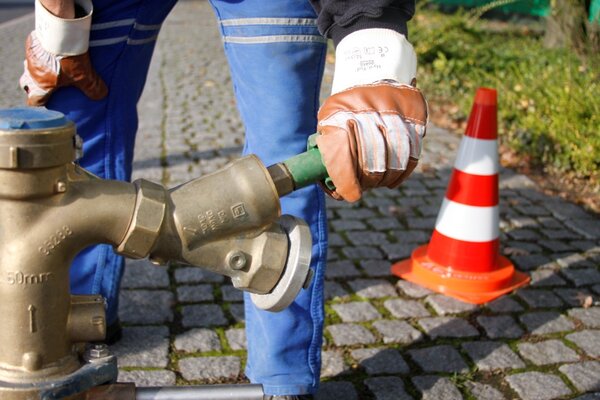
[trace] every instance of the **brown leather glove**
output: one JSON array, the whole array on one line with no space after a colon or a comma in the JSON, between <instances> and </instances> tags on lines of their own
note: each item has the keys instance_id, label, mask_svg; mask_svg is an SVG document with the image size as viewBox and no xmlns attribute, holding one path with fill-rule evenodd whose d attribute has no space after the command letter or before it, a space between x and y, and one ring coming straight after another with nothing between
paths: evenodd
<instances>
[{"instance_id":1,"label":"brown leather glove","mask_svg":"<svg viewBox=\"0 0 600 400\"><path fill-rule=\"evenodd\" d=\"M104 98L108 92L106 85L92 67L88 52L79 55L69 56L57 56L45 50L38 39L35 30L26 39L26 59L24 63L24 72L20 80L20 84L27 94L27 104L31 106L43 106L56 89L66 86L74 86L78 88L92 100L98 100Z\"/></svg>"},{"instance_id":2,"label":"brown leather glove","mask_svg":"<svg viewBox=\"0 0 600 400\"><path fill-rule=\"evenodd\" d=\"M318 113L318 130L320 134L316 140L329 175L336 187L334 191L324 188L333 198L353 202L361 198L363 189L382 187L394 188L407 178L417 165L421 150L421 142L426 133L427 105L422 93L416 88L408 85L400 85L394 82L383 81L372 84L356 86L332 95L324 103Z\"/></svg>"}]
</instances>

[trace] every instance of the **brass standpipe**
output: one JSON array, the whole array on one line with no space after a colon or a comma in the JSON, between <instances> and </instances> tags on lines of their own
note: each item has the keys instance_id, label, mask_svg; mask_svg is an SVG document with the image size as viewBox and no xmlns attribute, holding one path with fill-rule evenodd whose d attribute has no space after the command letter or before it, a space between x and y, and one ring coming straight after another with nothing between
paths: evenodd
<instances>
[{"instance_id":1,"label":"brass standpipe","mask_svg":"<svg viewBox=\"0 0 600 400\"><path fill-rule=\"evenodd\" d=\"M230 277L235 287L252 293L252 298L259 307L273 311L286 307L310 280L311 236L305 222L290 216L281 216L278 190L269 172L255 156L249 156L235 161L222 170L169 190L160 185L142 179L132 183L99 179L74 163L83 146L73 125L60 113L40 108L0 110L0 313L0 399L77 399L91 387L114 381L117 373L116 362L106 349L96 346L80 354L81 343L104 340L106 326L103 300L100 295L78 296L69 294L69 267L76 254L92 244L109 243L121 254L133 258L149 257L156 263L175 261L205 268Z\"/></svg>"}]
</instances>

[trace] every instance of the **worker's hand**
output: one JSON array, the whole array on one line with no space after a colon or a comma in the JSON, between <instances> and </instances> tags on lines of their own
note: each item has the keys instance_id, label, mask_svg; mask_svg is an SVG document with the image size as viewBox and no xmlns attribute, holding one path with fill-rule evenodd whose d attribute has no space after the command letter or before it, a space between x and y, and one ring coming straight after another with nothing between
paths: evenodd
<instances>
[{"instance_id":1,"label":"worker's hand","mask_svg":"<svg viewBox=\"0 0 600 400\"><path fill-rule=\"evenodd\" d=\"M318 127L319 135L316 140L329 175L336 189L327 191L332 197L352 202L360 199L363 189L382 187L394 188L407 178L416 166L421 152L421 143L426 131L427 117L427 104L421 92L414 87L416 71L416 57L412 48L403 35L391 30L377 29L368 29L350 34L341 41L336 50L336 68L334 76L333 93L323 104L318 114Z\"/></svg>"},{"instance_id":2,"label":"worker's hand","mask_svg":"<svg viewBox=\"0 0 600 400\"><path fill-rule=\"evenodd\" d=\"M79 0L77 4L82 16L74 19L61 19L51 13L37 0L36 5L36 30L29 35L26 41L26 59L24 63L24 72L20 80L20 84L27 94L27 104L33 106L40 106L45 104L56 89L66 86L74 86L80 89L86 95L93 100L98 100L106 96L108 91L106 85L92 67L88 52L89 34L91 24L92 4L90 0Z\"/></svg>"}]
</instances>

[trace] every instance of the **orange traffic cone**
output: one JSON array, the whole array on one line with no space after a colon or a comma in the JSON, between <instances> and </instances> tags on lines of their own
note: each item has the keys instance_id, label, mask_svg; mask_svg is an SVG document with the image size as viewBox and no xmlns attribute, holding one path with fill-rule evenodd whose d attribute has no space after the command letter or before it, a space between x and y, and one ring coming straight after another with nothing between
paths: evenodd
<instances>
[{"instance_id":1,"label":"orange traffic cone","mask_svg":"<svg viewBox=\"0 0 600 400\"><path fill-rule=\"evenodd\" d=\"M486 303L529 282L529 276L517 271L509 260L499 254L498 170L499 170L497 138L497 95L495 90L481 87L477 92L464 136L461 142L451 179L437 219L430 243L414 250L410 259L394 264L391 269L392 273L404 279L463 301L478 304Z\"/></svg>"}]
</instances>

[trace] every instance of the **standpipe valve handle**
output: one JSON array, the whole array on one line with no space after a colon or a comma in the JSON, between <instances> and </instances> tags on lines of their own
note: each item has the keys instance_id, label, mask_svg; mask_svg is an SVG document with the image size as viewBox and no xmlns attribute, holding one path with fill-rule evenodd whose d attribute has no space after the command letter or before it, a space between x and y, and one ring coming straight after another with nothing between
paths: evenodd
<instances>
[{"instance_id":1,"label":"standpipe valve handle","mask_svg":"<svg viewBox=\"0 0 600 400\"><path fill-rule=\"evenodd\" d=\"M306 152L299 154L284 161L268 167L268 170L274 182L280 198L294 191L320 181L329 189L336 190L329 176L320 152L316 144L316 140L317 134L313 134L309 138Z\"/></svg>"}]
</instances>

